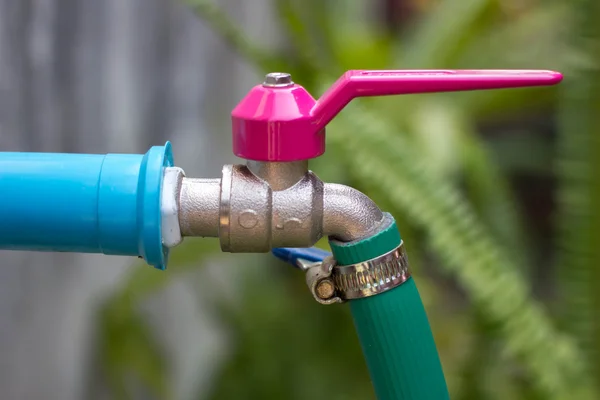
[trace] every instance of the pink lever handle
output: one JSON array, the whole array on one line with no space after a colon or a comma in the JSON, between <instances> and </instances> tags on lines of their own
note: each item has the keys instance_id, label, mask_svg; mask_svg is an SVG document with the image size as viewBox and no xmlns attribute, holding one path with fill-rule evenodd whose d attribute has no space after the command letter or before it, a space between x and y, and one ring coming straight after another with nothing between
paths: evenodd
<instances>
[{"instance_id":1,"label":"pink lever handle","mask_svg":"<svg viewBox=\"0 0 600 400\"><path fill-rule=\"evenodd\" d=\"M288 74L277 73L268 75L264 84L254 87L232 112L233 151L236 155L243 158L260 161L293 161L319 157L325 150L325 126L353 99L357 97L491 89L513 88L535 86L547 86L559 83L563 79L559 72L540 70L416 70L370 71L355 70L347 72L334 83L317 102L302 86L294 84Z\"/></svg>"},{"instance_id":2,"label":"pink lever handle","mask_svg":"<svg viewBox=\"0 0 600 400\"><path fill-rule=\"evenodd\" d=\"M364 70L352 70L347 72L338 79L318 101L311 112L320 126L324 126L334 118L352 99L359 97L461 91L554 85L562 81L562 75L558 72L542 70L389 70L372 71Z\"/></svg>"}]
</instances>

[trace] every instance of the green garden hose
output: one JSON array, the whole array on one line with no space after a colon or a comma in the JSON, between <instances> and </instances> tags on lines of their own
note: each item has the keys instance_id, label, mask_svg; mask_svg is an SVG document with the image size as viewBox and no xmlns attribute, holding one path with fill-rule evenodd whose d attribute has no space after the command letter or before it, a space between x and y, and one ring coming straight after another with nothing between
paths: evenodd
<instances>
[{"instance_id":1,"label":"green garden hose","mask_svg":"<svg viewBox=\"0 0 600 400\"><path fill-rule=\"evenodd\" d=\"M436 347L423 304L413 278L409 277L402 284L390 290L370 296L349 301L354 322L378 400L440 400L449 399L447 387ZM395 222L391 218L390 223L376 234L366 239L348 243L330 241L331 248L338 265L344 266L368 261L394 250L401 245L401 238Z\"/></svg>"}]
</instances>

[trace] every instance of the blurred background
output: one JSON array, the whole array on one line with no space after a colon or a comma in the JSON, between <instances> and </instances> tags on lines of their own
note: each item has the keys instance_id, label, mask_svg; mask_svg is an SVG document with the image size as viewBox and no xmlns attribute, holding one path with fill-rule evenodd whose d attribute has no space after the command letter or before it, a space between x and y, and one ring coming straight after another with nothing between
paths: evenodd
<instances>
[{"instance_id":1,"label":"blurred background","mask_svg":"<svg viewBox=\"0 0 600 400\"><path fill-rule=\"evenodd\" d=\"M150 146L172 141L176 163L191 177L219 177L222 164L240 162L231 153L229 111L268 72L285 70L317 97L346 69L536 68L562 71L566 77L559 87L391 97L355 101L329 126L327 154L310 164L322 180L352 185L368 194L398 221L437 343L452 399L598 399L600 378L600 137L600 3L596 0L251 0L0 0L0 150L21 151L145 153ZM321 306L312 300L301 273L265 255L220 254L217 240L188 240L173 252L168 271L161 272L126 258L86 255L1 252L0 281L0 399L375 399L347 306Z\"/></svg>"}]
</instances>

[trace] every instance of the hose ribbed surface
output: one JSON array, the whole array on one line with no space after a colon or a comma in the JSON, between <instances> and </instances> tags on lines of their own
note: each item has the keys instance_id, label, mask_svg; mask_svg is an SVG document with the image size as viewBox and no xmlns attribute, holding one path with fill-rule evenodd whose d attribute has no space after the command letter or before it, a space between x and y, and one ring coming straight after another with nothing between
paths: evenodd
<instances>
[{"instance_id":1,"label":"hose ribbed surface","mask_svg":"<svg viewBox=\"0 0 600 400\"><path fill-rule=\"evenodd\" d=\"M356 329L378 400L444 400L449 399L447 388L440 361L423 304L413 279L409 278L406 282L391 290L374 296L349 301ZM376 235L361 241L343 244L334 241L330 242L334 256L340 265L348 265L368 260L391 251L400 244L400 237L394 220L390 224Z\"/></svg>"},{"instance_id":2,"label":"hose ribbed surface","mask_svg":"<svg viewBox=\"0 0 600 400\"><path fill-rule=\"evenodd\" d=\"M410 279L391 291L370 297L351 301L350 305L356 329L365 357L378 400L443 400L449 398L445 381L437 351L424 308L414 281Z\"/></svg>"}]
</instances>

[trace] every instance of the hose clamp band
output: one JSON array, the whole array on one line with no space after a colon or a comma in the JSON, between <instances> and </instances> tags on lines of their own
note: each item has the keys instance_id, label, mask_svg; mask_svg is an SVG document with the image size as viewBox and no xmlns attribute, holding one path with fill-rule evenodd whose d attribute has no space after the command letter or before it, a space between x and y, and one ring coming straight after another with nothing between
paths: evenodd
<instances>
[{"instance_id":1,"label":"hose clamp band","mask_svg":"<svg viewBox=\"0 0 600 400\"><path fill-rule=\"evenodd\" d=\"M330 256L319 262L312 262L301 259L296 260L298 267L306 272L306 282L313 296L317 302L327 305L344 302L348 300L363 298L379 294L392 289L407 281L411 275L403 243L402 241L399 246L391 251L378 257L357 264L339 266L334 258Z\"/></svg>"},{"instance_id":2,"label":"hose clamp band","mask_svg":"<svg viewBox=\"0 0 600 400\"><path fill-rule=\"evenodd\" d=\"M332 276L335 286L337 295L343 300L350 300L372 296L392 289L402 284L411 276L408 261L403 242L401 242L399 246L393 250L376 258L359 263L343 266L335 265L332 270Z\"/></svg>"}]
</instances>

